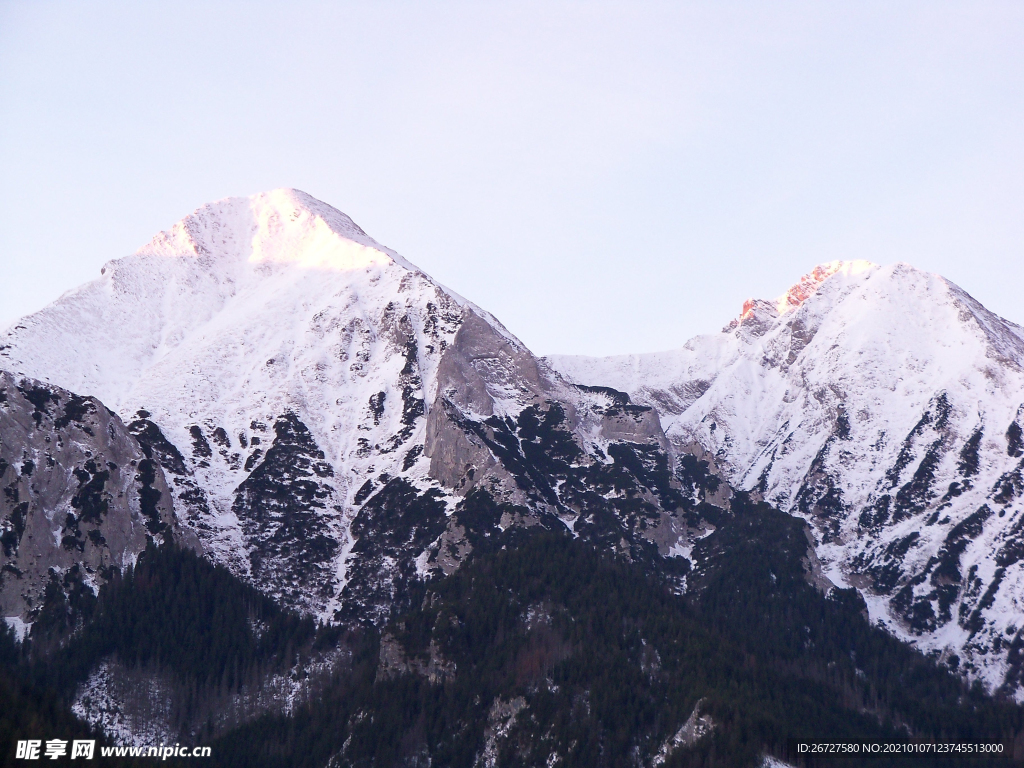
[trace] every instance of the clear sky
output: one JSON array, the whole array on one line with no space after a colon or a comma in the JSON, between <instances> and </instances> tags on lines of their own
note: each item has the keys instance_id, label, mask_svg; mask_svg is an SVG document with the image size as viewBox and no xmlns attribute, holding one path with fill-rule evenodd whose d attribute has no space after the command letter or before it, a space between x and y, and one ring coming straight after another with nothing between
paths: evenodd
<instances>
[{"instance_id":1,"label":"clear sky","mask_svg":"<svg viewBox=\"0 0 1024 768\"><path fill-rule=\"evenodd\" d=\"M750 296L772 298L816 264L838 258L903 261L946 275L1000 315L1024 324L1024 2L558 2L184 2L0 0L0 326L41 307L68 289L97 276L102 262L128 254L205 201L286 186L299 188L350 214L364 229L448 286L491 311L537 353L608 354L679 347L693 335L720 329Z\"/></svg>"}]
</instances>

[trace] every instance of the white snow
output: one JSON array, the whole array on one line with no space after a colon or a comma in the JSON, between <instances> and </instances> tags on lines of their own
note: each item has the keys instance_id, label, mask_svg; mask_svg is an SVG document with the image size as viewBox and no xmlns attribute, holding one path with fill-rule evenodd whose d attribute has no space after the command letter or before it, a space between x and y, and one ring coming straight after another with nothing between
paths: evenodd
<instances>
[{"instance_id":1,"label":"white snow","mask_svg":"<svg viewBox=\"0 0 1024 768\"><path fill-rule=\"evenodd\" d=\"M118 745L139 745L173 743L175 735L170 724L171 709L168 683L157 676L135 672L130 682L125 682L123 668L113 662L105 661L90 673L89 677L78 689L71 710L76 717L92 726L99 728Z\"/></svg>"},{"instance_id":2,"label":"white snow","mask_svg":"<svg viewBox=\"0 0 1024 768\"><path fill-rule=\"evenodd\" d=\"M3 618L8 627L13 630L15 637L18 642L24 641L31 629L31 622L25 622L20 616L12 616Z\"/></svg>"}]
</instances>

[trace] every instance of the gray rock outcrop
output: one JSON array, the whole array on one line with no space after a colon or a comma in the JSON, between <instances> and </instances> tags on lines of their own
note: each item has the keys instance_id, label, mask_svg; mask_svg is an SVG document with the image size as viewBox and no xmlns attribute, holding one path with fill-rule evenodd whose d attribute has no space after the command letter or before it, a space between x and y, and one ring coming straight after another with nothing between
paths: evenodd
<instances>
[{"instance_id":1,"label":"gray rock outcrop","mask_svg":"<svg viewBox=\"0 0 1024 768\"><path fill-rule=\"evenodd\" d=\"M96 590L115 572L132 563L151 540L161 542L174 533L175 522L163 472L142 450L120 419L99 402L35 380L0 371L0 608L9 623L23 630L35 620L47 602L64 600L68 605Z\"/></svg>"}]
</instances>

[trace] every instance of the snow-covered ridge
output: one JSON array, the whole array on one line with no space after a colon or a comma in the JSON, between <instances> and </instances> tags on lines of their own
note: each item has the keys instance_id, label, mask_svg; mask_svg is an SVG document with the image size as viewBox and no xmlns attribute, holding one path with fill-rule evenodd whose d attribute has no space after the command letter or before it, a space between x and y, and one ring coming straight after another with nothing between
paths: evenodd
<instances>
[{"instance_id":1,"label":"snow-covered ridge","mask_svg":"<svg viewBox=\"0 0 1024 768\"><path fill-rule=\"evenodd\" d=\"M244 198L228 198L205 205L155 237L136 252L136 256L189 257L223 261L289 264L307 269L352 270L394 262L409 270L419 271L401 256L373 240L345 214L298 190L280 189Z\"/></svg>"},{"instance_id":2,"label":"snow-covered ridge","mask_svg":"<svg viewBox=\"0 0 1024 768\"><path fill-rule=\"evenodd\" d=\"M821 287L825 280L837 273L841 272L847 275L855 275L873 270L878 266L871 262L863 260L845 261L838 260L816 266L811 272L801 277L801 279L775 300L775 306L779 316L798 308ZM745 304L741 320L748 310Z\"/></svg>"},{"instance_id":3,"label":"snow-covered ridge","mask_svg":"<svg viewBox=\"0 0 1024 768\"><path fill-rule=\"evenodd\" d=\"M681 349L660 353L599 358L552 356L547 361L572 381L614 387L657 409L675 451L711 455L736 486L759 493L782 508L812 520L819 539L818 552L832 580L862 588L874 619L928 651L935 651L995 687L1006 682L1016 691L1020 676L1007 655L1024 622L1022 555L1024 530L1019 435L1024 404L1024 329L991 313L947 279L901 264L879 266L864 262L835 262L818 267L776 301L747 301L740 317L720 333L694 338Z\"/></svg>"}]
</instances>

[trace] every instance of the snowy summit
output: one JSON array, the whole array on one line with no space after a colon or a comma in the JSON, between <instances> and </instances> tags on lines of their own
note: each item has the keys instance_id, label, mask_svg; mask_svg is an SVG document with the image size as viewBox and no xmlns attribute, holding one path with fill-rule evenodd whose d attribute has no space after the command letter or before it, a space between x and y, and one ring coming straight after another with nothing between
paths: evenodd
<instances>
[{"instance_id":1,"label":"snowy summit","mask_svg":"<svg viewBox=\"0 0 1024 768\"><path fill-rule=\"evenodd\" d=\"M1024 589L1024 513L1020 433L1024 410L1024 329L993 314L951 282L903 263L885 266L855 261L823 263L774 301L751 300L721 333L693 338L682 349L660 353L599 358L552 356L547 360L569 379L613 387L656 409L675 450L710 457L737 488L749 490L812 522L826 571L835 583L858 587L866 597L873 619L926 651L935 652L996 688L1007 680L1013 689L1020 671L1008 665L1005 639L1018 636Z\"/></svg>"}]
</instances>

